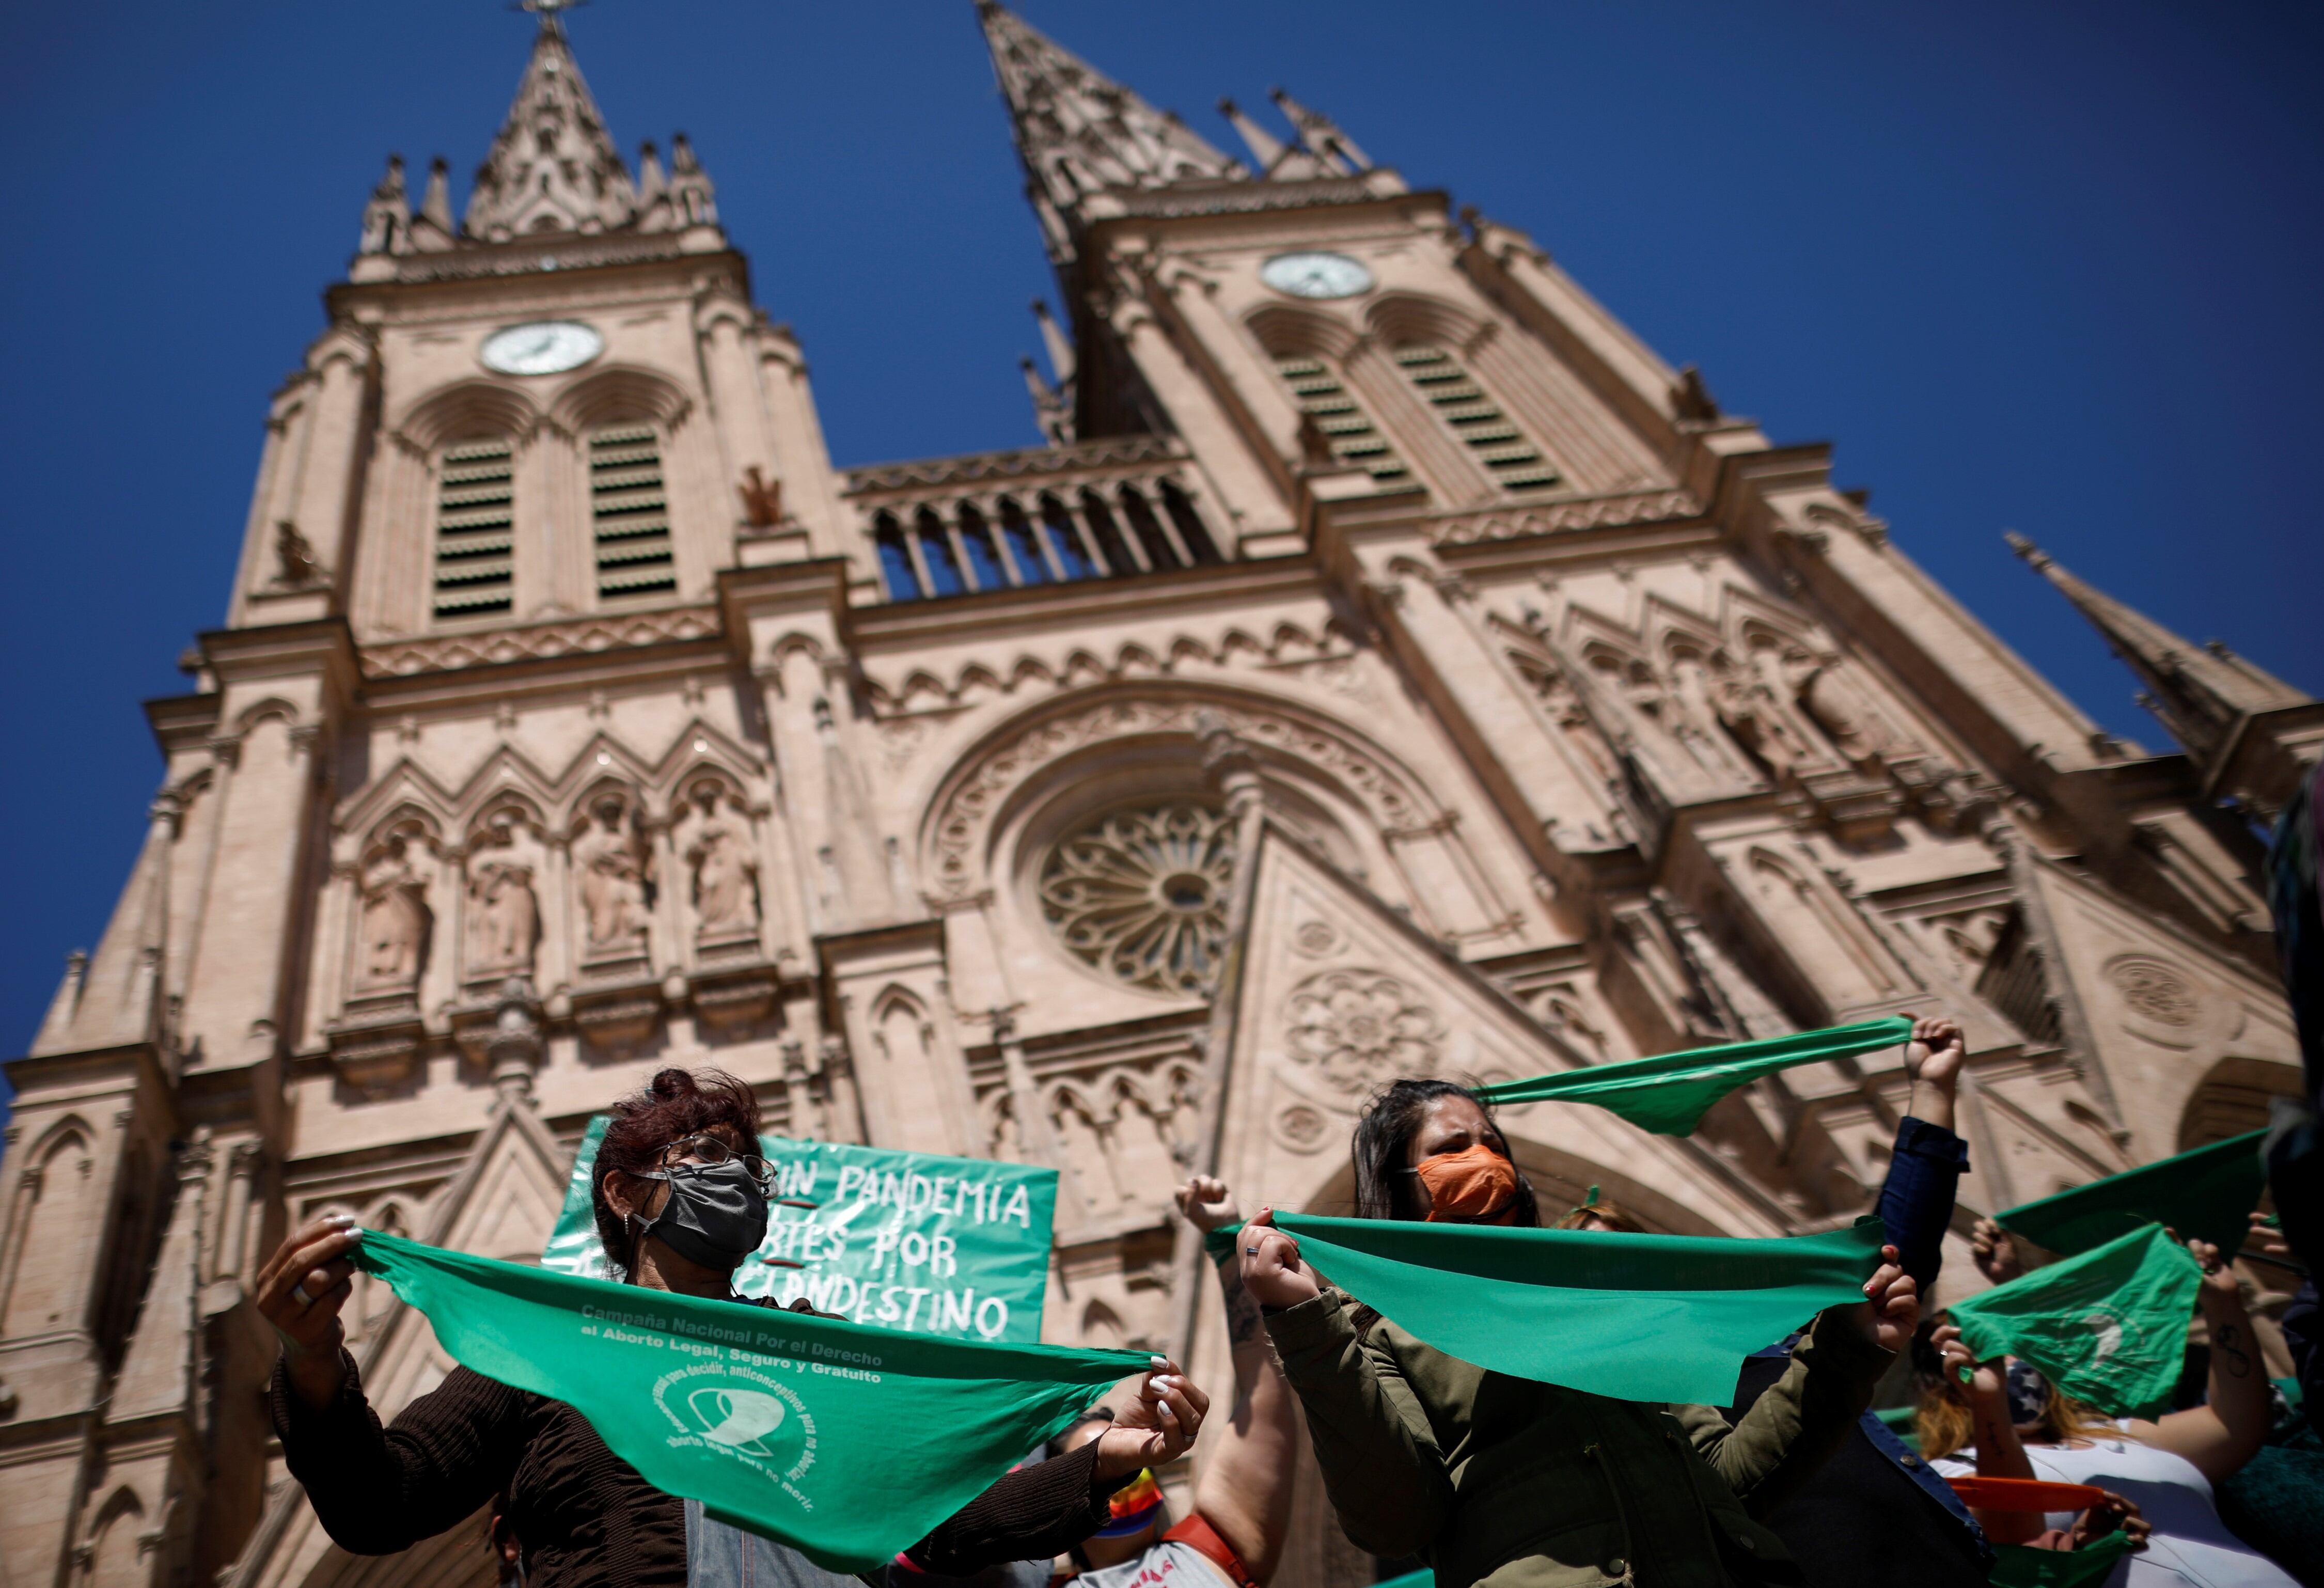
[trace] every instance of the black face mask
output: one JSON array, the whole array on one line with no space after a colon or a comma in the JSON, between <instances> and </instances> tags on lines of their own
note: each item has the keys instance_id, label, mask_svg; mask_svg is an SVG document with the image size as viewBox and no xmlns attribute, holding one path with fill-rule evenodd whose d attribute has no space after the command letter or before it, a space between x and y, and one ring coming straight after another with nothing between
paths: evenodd
<instances>
[{"instance_id":1,"label":"black face mask","mask_svg":"<svg viewBox=\"0 0 2324 1588\"><path fill-rule=\"evenodd\" d=\"M706 1268L731 1271L753 1252L766 1237L770 1209L765 1190L742 1162L730 1161L711 1165L683 1164L640 1177L667 1183L670 1192L659 1214L643 1223L640 1235L658 1238L680 1256Z\"/></svg>"}]
</instances>

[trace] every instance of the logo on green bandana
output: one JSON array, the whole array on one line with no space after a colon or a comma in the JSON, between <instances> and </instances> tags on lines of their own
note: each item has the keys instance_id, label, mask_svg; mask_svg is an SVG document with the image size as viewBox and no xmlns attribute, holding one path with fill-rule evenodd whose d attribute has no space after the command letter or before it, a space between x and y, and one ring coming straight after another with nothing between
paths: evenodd
<instances>
[{"instance_id":1,"label":"logo on green bandana","mask_svg":"<svg viewBox=\"0 0 2324 1588\"><path fill-rule=\"evenodd\" d=\"M678 1431L666 1439L671 1447L696 1447L722 1452L774 1480L804 1508L812 1510L812 1500L795 1485L816 1463L816 1424L795 1390L770 1375L743 1364L705 1362L668 1372L654 1382L651 1392L656 1404Z\"/></svg>"},{"instance_id":2,"label":"logo on green bandana","mask_svg":"<svg viewBox=\"0 0 2324 1588\"><path fill-rule=\"evenodd\" d=\"M2128 1343L2135 1346L2143 1338L2134 1320L2112 1306L2101 1306L2086 1315L2080 1322L2096 1337L2096 1344L2089 1360L2093 1366L2105 1362Z\"/></svg>"}]
</instances>

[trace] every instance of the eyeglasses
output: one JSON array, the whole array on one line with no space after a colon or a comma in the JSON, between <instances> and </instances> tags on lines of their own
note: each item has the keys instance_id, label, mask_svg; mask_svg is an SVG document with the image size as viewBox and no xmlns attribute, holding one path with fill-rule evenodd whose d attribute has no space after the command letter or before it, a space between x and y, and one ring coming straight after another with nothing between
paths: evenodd
<instances>
[{"instance_id":1,"label":"eyeglasses","mask_svg":"<svg viewBox=\"0 0 2324 1588\"><path fill-rule=\"evenodd\" d=\"M755 1153L739 1152L722 1138L710 1133L699 1133L675 1140L663 1148L657 1161L665 1169L687 1159L707 1167L733 1161L739 1162L763 1188L771 1186L772 1170L765 1159Z\"/></svg>"}]
</instances>

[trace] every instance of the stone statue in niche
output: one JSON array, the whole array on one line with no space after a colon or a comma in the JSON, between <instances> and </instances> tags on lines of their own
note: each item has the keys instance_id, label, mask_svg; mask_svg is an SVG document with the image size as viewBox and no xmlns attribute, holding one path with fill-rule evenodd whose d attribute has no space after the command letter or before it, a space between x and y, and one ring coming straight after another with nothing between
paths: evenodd
<instances>
[{"instance_id":1,"label":"stone statue in niche","mask_svg":"<svg viewBox=\"0 0 2324 1588\"><path fill-rule=\"evenodd\" d=\"M1794 771L1806 757L1797 737L1756 686L1747 688L1734 686L1721 691L1717 702L1720 720L1736 742L1756 756L1778 778Z\"/></svg>"},{"instance_id":2,"label":"stone statue in niche","mask_svg":"<svg viewBox=\"0 0 2324 1588\"><path fill-rule=\"evenodd\" d=\"M1799 771L1804 767L1830 761L1803 732L1786 706L1784 678L1769 647L1756 643L1750 651L1748 674L1724 679L1716 701L1720 719L1734 738L1779 777Z\"/></svg>"},{"instance_id":3,"label":"stone statue in niche","mask_svg":"<svg viewBox=\"0 0 2324 1588\"><path fill-rule=\"evenodd\" d=\"M358 984L369 990L415 985L424 961L432 918L426 901L427 879L420 871L411 854L412 834L394 832L362 873Z\"/></svg>"},{"instance_id":4,"label":"stone statue in niche","mask_svg":"<svg viewBox=\"0 0 2324 1588\"><path fill-rule=\"evenodd\" d=\"M573 863L579 879L589 957L632 954L642 947L648 924L648 871L630 824L630 807L622 798L609 795L597 799L592 807L590 824L573 845Z\"/></svg>"},{"instance_id":5,"label":"stone statue in niche","mask_svg":"<svg viewBox=\"0 0 2324 1588\"><path fill-rule=\"evenodd\" d=\"M1870 693L1835 660L1822 664L1805 679L1801 689L1802 705L1847 759L1858 764L1914 752L1911 747L1889 723Z\"/></svg>"},{"instance_id":6,"label":"stone statue in niche","mask_svg":"<svg viewBox=\"0 0 2324 1588\"><path fill-rule=\"evenodd\" d=\"M1611 745L1566 679L1560 672L1546 671L1536 680L1548 710L1579 760L1595 776L1600 786L1610 785L1619 778L1620 771Z\"/></svg>"},{"instance_id":7,"label":"stone statue in niche","mask_svg":"<svg viewBox=\"0 0 2324 1588\"><path fill-rule=\"evenodd\" d=\"M503 810L489 817L484 833L470 852L466 885L467 968L469 975L531 972L539 934L539 909L534 886L534 868L516 855L516 815Z\"/></svg>"},{"instance_id":8,"label":"stone statue in niche","mask_svg":"<svg viewBox=\"0 0 2324 1588\"><path fill-rule=\"evenodd\" d=\"M692 896L699 932L705 938L747 935L759 922L758 865L747 825L736 810L731 795L716 782L706 780L695 785L689 795L693 809L682 839L682 855L692 874Z\"/></svg>"},{"instance_id":9,"label":"stone statue in niche","mask_svg":"<svg viewBox=\"0 0 2324 1588\"><path fill-rule=\"evenodd\" d=\"M1755 774L1734 753L1729 740L1719 731L1722 719L1716 698L1724 679L1715 681L1705 660L1689 650L1672 656L1668 688L1657 684L1645 686L1635 696L1646 716L1662 726L1702 771L1721 780L1731 778L1755 779Z\"/></svg>"}]
</instances>

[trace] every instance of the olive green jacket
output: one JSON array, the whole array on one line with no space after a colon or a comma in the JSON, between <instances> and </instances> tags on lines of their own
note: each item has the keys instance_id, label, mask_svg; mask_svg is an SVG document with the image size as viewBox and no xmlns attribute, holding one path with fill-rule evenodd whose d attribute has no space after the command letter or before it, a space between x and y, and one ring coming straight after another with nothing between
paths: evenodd
<instances>
[{"instance_id":1,"label":"olive green jacket","mask_svg":"<svg viewBox=\"0 0 2324 1588\"><path fill-rule=\"evenodd\" d=\"M1795 1489L1850 1436L1892 1354L1842 1320L1821 1318L1794 1349L1794 1364L1735 1426L1707 1406L1627 1402L1484 1370L1440 1353L1382 1319L1358 1338L1349 1298L1329 1287L1317 1299L1268 1314L1268 1325L1289 1381L1301 1398L1327 1491L1349 1539L1388 1559L1418 1555L1434 1569L1437 1588L1591 1588L1620 1582L1656 1588L1731 1588L1800 1582L1799 1572L1775 1533L1754 1519Z\"/></svg>"}]
</instances>

